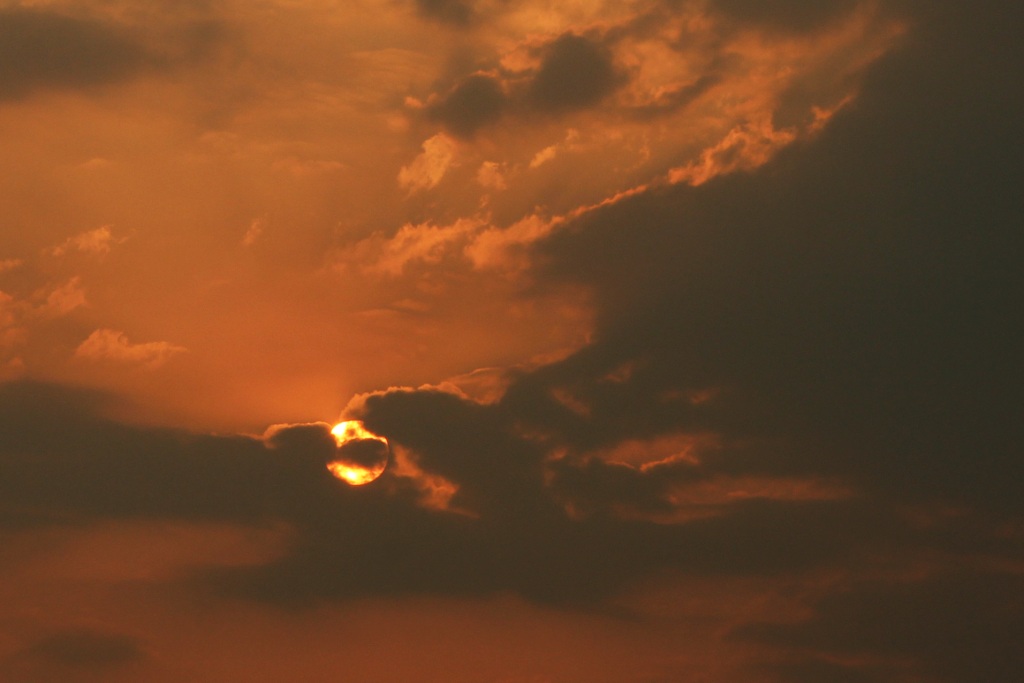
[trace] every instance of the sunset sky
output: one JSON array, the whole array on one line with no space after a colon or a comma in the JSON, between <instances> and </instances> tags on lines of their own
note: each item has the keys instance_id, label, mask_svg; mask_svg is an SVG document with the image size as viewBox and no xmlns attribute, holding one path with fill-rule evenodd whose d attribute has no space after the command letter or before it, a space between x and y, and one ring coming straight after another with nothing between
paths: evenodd
<instances>
[{"instance_id":1,"label":"sunset sky","mask_svg":"<svg viewBox=\"0 0 1024 683\"><path fill-rule=\"evenodd\" d=\"M5 682L308 683L1018 683L1024 674L1024 9L986 0L0 0L0 679ZM368 437L345 451L368 461L390 445L388 469L364 487L345 484L331 427Z\"/></svg>"}]
</instances>

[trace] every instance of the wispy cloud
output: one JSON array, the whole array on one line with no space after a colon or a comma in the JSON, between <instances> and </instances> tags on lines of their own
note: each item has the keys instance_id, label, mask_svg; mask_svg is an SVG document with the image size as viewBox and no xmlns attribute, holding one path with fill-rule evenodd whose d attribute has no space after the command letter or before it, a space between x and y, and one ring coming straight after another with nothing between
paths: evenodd
<instances>
[{"instance_id":1,"label":"wispy cloud","mask_svg":"<svg viewBox=\"0 0 1024 683\"><path fill-rule=\"evenodd\" d=\"M92 255L104 255L109 253L113 245L124 242L126 238L118 239L114 237L110 225L105 225L98 228L75 235L69 238L62 243L47 251L54 256L61 257L73 252L79 252Z\"/></svg>"}]
</instances>

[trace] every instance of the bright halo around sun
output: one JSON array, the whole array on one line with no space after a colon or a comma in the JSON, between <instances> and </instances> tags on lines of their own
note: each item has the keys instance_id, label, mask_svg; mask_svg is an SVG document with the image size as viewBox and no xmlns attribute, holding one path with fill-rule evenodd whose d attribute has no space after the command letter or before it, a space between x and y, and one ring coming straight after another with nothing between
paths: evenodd
<instances>
[{"instance_id":1,"label":"bright halo around sun","mask_svg":"<svg viewBox=\"0 0 1024 683\"><path fill-rule=\"evenodd\" d=\"M389 445L387 439L368 431L360 421L352 420L336 424L331 431L337 445L337 451L334 459L327 464L327 469L336 477L353 486L361 486L376 480L386 469L389 457Z\"/></svg>"}]
</instances>

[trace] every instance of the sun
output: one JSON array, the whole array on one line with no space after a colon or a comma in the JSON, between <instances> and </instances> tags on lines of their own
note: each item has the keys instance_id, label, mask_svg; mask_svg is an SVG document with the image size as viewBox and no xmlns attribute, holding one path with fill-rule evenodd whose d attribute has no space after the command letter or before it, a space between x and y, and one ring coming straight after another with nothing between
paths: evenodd
<instances>
[{"instance_id":1,"label":"sun","mask_svg":"<svg viewBox=\"0 0 1024 683\"><path fill-rule=\"evenodd\" d=\"M387 466L389 458L389 445L387 439L371 432L364 427L362 422L355 420L339 422L331 430L337 445L336 457L325 466L337 478L353 486L361 486L372 482L382 475Z\"/></svg>"}]
</instances>

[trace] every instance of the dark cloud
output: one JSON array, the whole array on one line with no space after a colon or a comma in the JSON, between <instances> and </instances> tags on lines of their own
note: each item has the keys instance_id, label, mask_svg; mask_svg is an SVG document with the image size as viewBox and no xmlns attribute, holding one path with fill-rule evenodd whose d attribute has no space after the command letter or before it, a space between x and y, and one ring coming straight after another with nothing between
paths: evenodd
<instances>
[{"instance_id":1,"label":"dark cloud","mask_svg":"<svg viewBox=\"0 0 1024 683\"><path fill-rule=\"evenodd\" d=\"M511 591L537 602L595 607L628 583L658 569L677 569L703 574L772 575L830 563L869 544L901 542L910 538L883 508L852 501L785 502L754 500L722 506L709 515L685 525L654 523L643 518L623 519L606 506L594 505L581 517L570 517L558 499L560 494L585 495L604 501L632 490L630 502L640 511L661 511L660 489L629 480L626 486L600 487L588 471L575 479L567 462L554 475L565 480L552 491L545 484L544 449L518 435L512 416L500 407L482 406L435 391L393 391L367 400L364 417L369 428L416 454L420 467L456 482L461 487L451 503L467 513L430 511L403 503L402 481L385 477L381 491L390 486L399 499L378 494L378 489L355 491L352 506L325 501L322 510L308 506L301 520L304 536L290 557L267 567L218 574L217 581L227 590L284 601L351 597L359 595L416 593L477 595Z\"/></svg>"},{"instance_id":2,"label":"dark cloud","mask_svg":"<svg viewBox=\"0 0 1024 683\"><path fill-rule=\"evenodd\" d=\"M735 635L795 651L836 659L889 660L890 676L862 677L874 668L866 665L857 678L858 666L850 667L847 678L827 678L814 680L900 680L890 675L912 661L910 674L945 683L978 680L1009 683L1018 680L1024 668L1024 657L1018 644L1024 636L1024 580L1018 575L980 571L956 571L933 577L895 582L874 582L853 586L839 594L829 595L816 606L816 616L802 623L786 625L754 625L743 628Z\"/></svg>"},{"instance_id":3,"label":"dark cloud","mask_svg":"<svg viewBox=\"0 0 1024 683\"><path fill-rule=\"evenodd\" d=\"M566 33L536 49L540 64L531 74L511 74L500 68L491 73L475 73L458 81L442 95L434 97L424 113L428 120L441 123L448 131L460 137L469 138L486 126L496 123L505 115L526 116L537 114L553 116L597 106L627 80L628 76L616 68L608 44L621 38L618 31L603 35L581 35ZM676 110L698 97L717 82L718 76L710 75L666 95L655 105L636 110L634 114L640 117L650 117Z\"/></svg>"},{"instance_id":4,"label":"dark cloud","mask_svg":"<svg viewBox=\"0 0 1024 683\"><path fill-rule=\"evenodd\" d=\"M195 435L179 431L128 426L104 418L96 412L104 397L54 386L26 383L0 384L0 493L0 523L18 525L102 517L147 518L224 519L257 523L263 520L294 516L297 504L308 497L331 493L322 476L325 462L335 451L326 424L320 427L319 439L312 426L299 426L293 434L277 434L270 447L254 437Z\"/></svg>"},{"instance_id":5,"label":"dark cloud","mask_svg":"<svg viewBox=\"0 0 1024 683\"><path fill-rule=\"evenodd\" d=\"M1019 263L1021 199L1011 179L1019 177L1021 138L1015 122L1023 112L1016 73L1022 62L1021 49L991 13L956 15L945 7L923 13L911 47L880 62L869 76L862 96L814 141L788 149L760 171L719 178L698 188L666 187L594 213L550 241L544 252L551 281L584 283L596 289L600 317L598 342L575 356L523 379L508 394L505 404L582 450L633 438L684 430L717 432L745 444L736 461L761 471L852 476L869 488L897 499L948 499L1011 512L1021 510L1014 484L1024 475L1017 447L1024 435L1014 412L1022 405L1021 308L1013 304L1024 291ZM559 404L551 394L565 387L590 411L586 418ZM601 379L626 362L637 362L640 368L628 381L616 383ZM712 388L718 392L712 400L697 405L685 397ZM759 438L766 452L759 458L749 444Z\"/></svg>"},{"instance_id":6,"label":"dark cloud","mask_svg":"<svg viewBox=\"0 0 1024 683\"><path fill-rule=\"evenodd\" d=\"M578 464L567 459L556 461L552 467L552 493L561 496L582 514L592 514L611 511L615 506L624 506L641 512L654 513L670 513L676 508L670 498L672 484L676 482L676 477L667 476L662 472L643 472L634 467L594 458ZM662 467L657 469L683 469L687 475L694 467L684 464L672 468Z\"/></svg>"},{"instance_id":7,"label":"dark cloud","mask_svg":"<svg viewBox=\"0 0 1024 683\"><path fill-rule=\"evenodd\" d=\"M568 33L563 35L545 47L542 62L530 86L528 99L540 110L557 112L584 108L595 105L614 90L621 80L614 66L610 52L604 46L587 37Z\"/></svg>"},{"instance_id":8,"label":"dark cloud","mask_svg":"<svg viewBox=\"0 0 1024 683\"><path fill-rule=\"evenodd\" d=\"M472 136L478 129L499 119L508 106L508 100L498 79L484 74L474 74L461 81L437 102L428 108L428 116L444 125L450 132L463 137Z\"/></svg>"},{"instance_id":9,"label":"dark cloud","mask_svg":"<svg viewBox=\"0 0 1024 683\"><path fill-rule=\"evenodd\" d=\"M388 458L388 445L377 439L354 439L337 448L337 457L343 461L364 467L371 468L379 463L386 462Z\"/></svg>"},{"instance_id":10,"label":"dark cloud","mask_svg":"<svg viewBox=\"0 0 1024 683\"><path fill-rule=\"evenodd\" d=\"M0 101L21 98L38 89L53 88L79 89L122 81L157 61L143 47L114 27L98 21L66 16L46 11L15 8L0 9Z\"/></svg>"},{"instance_id":11,"label":"dark cloud","mask_svg":"<svg viewBox=\"0 0 1024 683\"><path fill-rule=\"evenodd\" d=\"M102 633L90 630L74 630L57 633L43 638L22 651L14 655L14 659L26 659L54 665L69 667L91 669L104 669L145 659L145 652L135 639L123 635Z\"/></svg>"},{"instance_id":12,"label":"dark cloud","mask_svg":"<svg viewBox=\"0 0 1024 683\"><path fill-rule=\"evenodd\" d=\"M544 449L518 435L511 415L497 406L481 406L441 392L398 390L366 401L366 425L416 454L423 469L449 478L461 486L452 503L469 514L433 510L418 505L419 491L410 481L388 472L374 485L352 489L329 475L324 465L333 455L326 424L280 428L264 440L247 437L209 436L122 425L96 414L97 397L53 386L17 383L3 385L0 403L0 512L5 525L84 523L105 518L223 520L252 526L285 521L297 534L291 554L264 567L217 570L202 577L226 591L269 600L304 603L317 600L414 593L476 595L510 591L540 602L594 606L630 581L659 568L683 568L691 571L765 574L817 565L871 540L880 521L878 511L851 503L776 504L755 501L722 509L716 517L680 526L621 519L600 508L582 519L572 519L545 487ZM639 509L650 508L639 494L633 498Z\"/></svg>"}]
</instances>

